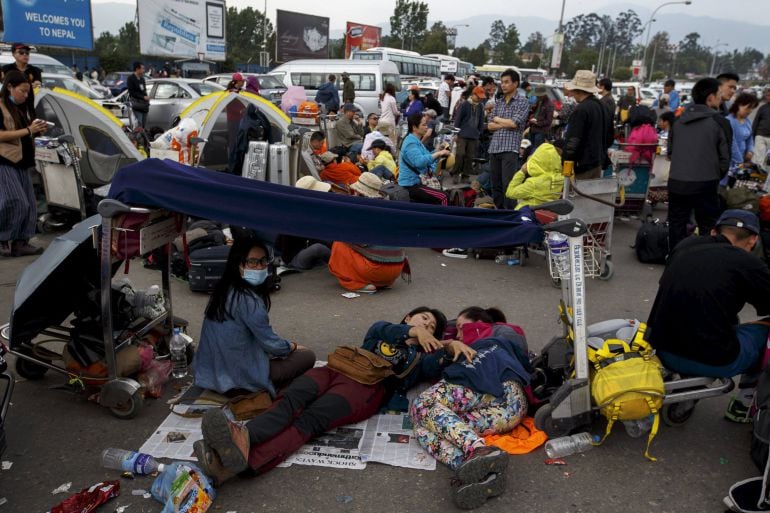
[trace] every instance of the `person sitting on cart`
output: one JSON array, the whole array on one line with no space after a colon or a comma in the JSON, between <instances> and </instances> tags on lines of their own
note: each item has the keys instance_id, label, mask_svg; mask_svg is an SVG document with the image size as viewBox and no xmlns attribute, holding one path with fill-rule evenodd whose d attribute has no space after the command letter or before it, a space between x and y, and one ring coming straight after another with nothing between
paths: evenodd
<instances>
[{"instance_id":1,"label":"person sitting on cart","mask_svg":"<svg viewBox=\"0 0 770 513\"><path fill-rule=\"evenodd\" d=\"M319 157L324 167L320 174L320 178L324 181L330 182L335 184L348 186L358 180L361 174L361 169L350 161L347 157L343 157L333 152L326 152Z\"/></svg>"},{"instance_id":2,"label":"person sitting on cart","mask_svg":"<svg viewBox=\"0 0 770 513\"><path fill-rule=\"evenodd\" d=\"M361 152L363 145L364 131L363 124L359 116L356 108L354 104L345 104L343 107L343 114L342 118L338 120L335 126L335 131L338 144L345 149L345 153L353 162L357 161L358 156Z\"/></svg>"},{"instance_id":3,"label":"person sitting on cart","mask_svg":"<svg viewBox=\"0 0 770 513\"><path fill-rule=\"evenodd\" d=\"M564 144L564 140L558 140L552 143L547 141L541 144L514 176L509 184L506 193L507 198L517 200L516 208L518 209L524 206L534 206L561 198L564 180L562 173L561 155Z\"/></svg>"},{"instance_id":4,"label":"person sitting on cart","mask_svg":"<svg viewBox=\"0 0 770 513\"><path fill-rule=\"evenodd\" d=\"M759 370L765 352L770 323L739 323L738 315L747 302L755 307L759 315L770 315L770 268L751 252L758 239L760 227L757 215L745 210L725 210L708 236L689 237L678 244L671 254L659 283L659 288L648 321L647 338L666 367L683 375L727 378L742 374L739 395L731 401L725 416L731 420L746 422L756 377L746 375Z\"/></svg>"},{"instance_id":5,"label":"person sitting on cart","mask_svg":"<svg viewBox=\"0 0 770 513\"><path fill-rule=\"evenodd\" d=\"M199 346L193 362L195 385L229 396L233 396L251 392L266 391L274 398L277 394L277 390L314 366L315 354L310 350L277 335L271 326L268 314L271 305L267 281L272 255L265 243L253 237L238 237L230 250L223 276L217 284L206 308Z\"/></svg>"}]
</instances>

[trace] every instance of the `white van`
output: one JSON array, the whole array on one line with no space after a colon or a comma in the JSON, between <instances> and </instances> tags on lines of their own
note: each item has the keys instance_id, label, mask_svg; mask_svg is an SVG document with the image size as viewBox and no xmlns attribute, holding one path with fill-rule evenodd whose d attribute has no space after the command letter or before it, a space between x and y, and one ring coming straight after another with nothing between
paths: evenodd
<instances>
[{"instance_id":1,"label":"white van","mask_svg":"<svg viewBox=\"0 0 770 513\"><path fill-rule=\"evenodd\" d=\"M29 64L40 68L43 74L55 74L74 75L71 69L56 59L44 54L32 52L29 57ZM15 62L12 53L8 51L2 51L0 54L0 66Z\"/></svg>"},{"instance_id":2,"label":"white van","mask_svg":"<svg viewBox=\"0 0 770 513\"><path fill-rule=\"evenodd\" d=\"M342 101L342 83L341 76L342 72L347 72L355 87L355 106L362 111L364 117L373 112L379 113L379 96L387 82L393 83L397 93L401 88L400 76L397 66L389 61L375 61L336 59L321 59L319 60L297 60L288 62L274 69L270 74L276 76L287 86L304 86L308 100L314 100L319 87L328 81L328 75L333 74L337 77L337 85L340 92L340 101Z\"/></svg>"}]
</instances>

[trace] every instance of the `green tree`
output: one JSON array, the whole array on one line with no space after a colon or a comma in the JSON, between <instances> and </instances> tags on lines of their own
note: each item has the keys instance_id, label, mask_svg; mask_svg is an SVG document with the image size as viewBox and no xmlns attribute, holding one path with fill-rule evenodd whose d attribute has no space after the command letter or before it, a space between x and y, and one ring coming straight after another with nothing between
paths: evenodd
<instances>
[{"instance_id":1,"label":"green tree","mask_svg":"<svg viewBox=\"0 0 770 513\"><path fill-rule=\"evenodd\" d=\"M455 49L453 55L463 61L469 62L477 66L484 65L487 61L488 52L486 46L482 44L475 48L461 47Z\"/></svg>"},{"instance_id":2,"label":"green tree","mask_svg":"<svg viewBox=\"0 0 770 513\"><path fill-rule=\"evenodd\" d=\"M493 61L498 64L509 65L517 65L522 62L518 54L521 46L519 31L513 23L506 27L502 20L495 20L490 27L490 36L485 43L490 49Z\"/></svg>"},{"instance_id":3,"label":"green tree","mask_svg":"<svg viewBox=\"0 0 770 513\"><path fill-rule=\"evenodd\" d=\"M441 22L439 21L434 23L429 31L425 35L419 48L419 53L424 54L448 54L447 35L447 27Z\"/></svg>"},{"instance_id":4,"label":"green tree","mask_svg":"<svg viewBox=\"0 0 770 513\"><path fill-rule=\"evenodd\" d=\"M545 44L543 34L537 31L530 34L528 38L526 43L522 47L522 51L526 52L535 53L543 53Z\"/></svg>"},{"instance_id":5,"label":"green tree","mask_svg":"<svg viewBox=\"0 0 770 513\"><path fill-rule=\"evenodd\" d=\"M250 7L239 10L232 6L227 9L226 20L227 46L226 50L227 60L231 68L235 68L235 64L254 63L259 63L259 55L261 51L267 51L270 55L271 63L275 58L275 35L272 23L266 18L262 12Z\"/></svg>"},{"instance_id":6,"label":"green tree","mask_svg":"<svg viewBox=\"0 0 770 513\"><path fill-rule=\"evenodd\" d=\"M612 78L613 80L624 81L629 81L632 77L632 70L627 67L618 67L613 71Z\"/></svg>"},{"instance_id":7,"label":"green tree","mask_svg":"<svg viewBox=\"0 0 770 513\"><path fill-rule=\"evenodd\" d=\"M393 14L390 18L391 32L390 36L399 42L401 48L412 50L423 40L427 31L427 27L428 7L427 3L414 0L396 0Z\"/></svg>"}]
</instances>

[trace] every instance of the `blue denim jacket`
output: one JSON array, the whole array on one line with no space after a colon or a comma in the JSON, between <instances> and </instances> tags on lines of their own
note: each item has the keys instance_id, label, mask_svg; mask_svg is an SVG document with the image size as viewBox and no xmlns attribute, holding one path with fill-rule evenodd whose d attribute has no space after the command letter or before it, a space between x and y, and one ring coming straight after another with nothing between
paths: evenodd
<instances>
[{"instance_id":1,"label":"blue denim jacket","mask_svg":"<svg viewBox=\"0 0 770 513\"><path fill-rule=\"evenodd\" d=\"M193 363L195 385L222 393L235 388L240 388L252 391L267 390L275 397L275 389L269 378L269 362L271 357L284 357L290 354L291 344L276 334L270 325L267 309L261 298L247 293L236 295L231 290L227 306L232 318L219 322L205 318L203 323L200 342Z\"/></svg>"}]
</instances>

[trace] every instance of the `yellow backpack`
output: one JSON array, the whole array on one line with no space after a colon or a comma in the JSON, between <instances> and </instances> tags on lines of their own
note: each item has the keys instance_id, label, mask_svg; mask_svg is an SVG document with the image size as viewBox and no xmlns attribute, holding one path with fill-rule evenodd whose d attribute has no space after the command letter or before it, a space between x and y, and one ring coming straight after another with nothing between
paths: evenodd
<instances>
[{"instance_id":1,"label":"yellow backpack","mask_svg":"<svg viewBox=\"0 0 770 513\"><path fill-rule=\"evenodd\" d=\"M653 353L651 346L644 339L645 324L642 323L631 344L619 339L607 339L599 350L588 347L588 357L594 368L591 380L591 392L594 403L608 420L605 436L595 445L600 445L610 433L615 421L638 420L653 415L655 420L649 434L644 455L648 460L657 461L649 455L650 443L657 433L660 419L659 411L662 406L665 393L661 362Z\"/></svg>"}]
</instances>

